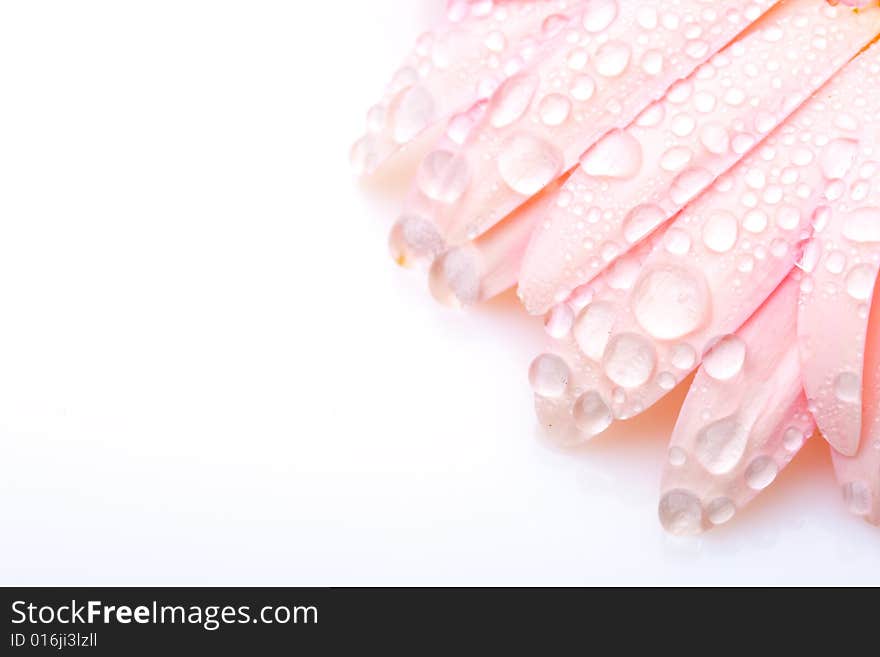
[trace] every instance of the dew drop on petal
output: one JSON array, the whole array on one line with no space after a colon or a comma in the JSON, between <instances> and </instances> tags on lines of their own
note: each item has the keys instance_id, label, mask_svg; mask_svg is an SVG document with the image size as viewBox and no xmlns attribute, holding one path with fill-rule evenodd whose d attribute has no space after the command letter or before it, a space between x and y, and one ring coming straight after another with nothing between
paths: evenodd
<instances>
[{"instance_id":1,"label":"dew drop on petal","mask_svg":"<svg viewBox=\"0 0 880 657\"><path fill-rule=\"evenodd\" d=\"M594 95L596 87L594 80L591 77L584 75L576 77L571 85L570 90L571 95L575 100L583 102L589 100Z\"/></svg>"},{"instance_id":2,"label":"dew drop on petal","mask_svg":"<svg viewBox=\"0 0 880 657\"><path fill-rule=\"evenodd\" d=\"M615 336L610 340L604 353L603 366L606 375L613 383L624 388L635 388L645 384L650 378L656 366L657 358L655 348L651 342L642 336L631 333L623 333Z\"/></svg>"},{"instance_id":3,"label":"dew drop on petal","mask_svg":"<svg viewBox=\"0 0 880 657\"><path fill-rule=\"evenodd\" d=\"M622 41L611 41L602 45L596 53L595 60L596 71L604 77L616 77L622 74L627 68L629 64L631 56L631 47Z\"/></svg>"},{"instance_id":4,"label":"dew drop on petal","mask_svg":"<svg viewBox=\"0 0 880 657\"><path fill-rule=\"evenodd\" d=\"M705 169L701 168L694 168L685 171L678 175L671 185L670 196L675 204L682 206L686 204L695 197L712 182L713 177L711 173Z\"/></svg>"},{"instance_id":5,"label":"dew drop on petal","mask_svg":"<svg viewBox=\"0 0 880 657\"><path fill-rule=\"evenodd\" d=\"M656 205L647 204L638 206L630 211L625 219L623 227L624 237L627 242L631 244L637 243L644 237L648 235L662 223L666 220L667 216L665 212Z\"/></svg>"},{"instance_id":6,"label":"dew drop on petal","mask_svg":"<svg viewBox=\"0 0 880 657\"><path fill-rule=\"evenodd\" d=\"M458 200L466 189L469 183L469 170L465 159L445 150L437 150L426 156L419 168L417 175L417 183L420 190L430 199L450 204Z\"/></svg>"},{"instance_id":7,"label":"dew drop on petal","mask_svg":"<svg viewBox=\"0 0 880 657\"><path fill-rule=\"evenodd\" d=\"M759 491L768 487L775 479L778 473L778 466L772 458L765 456L759 456L750 463L745 472L745 480L748 487L754 490Z\"/></svg>"},{"instance_id":8,"label":"dew drop on petal","mask_svg":"<svg viewBox=\"0 0 880 657\"><path fill-rule=\"evenodd\" d=\"M635 176L642 166L642 149L638 140L626 131L615 129L598 142L581 157L580 164L585 173L592 176L623 179Z\"/></svg>"},{"instance_id":9,"label":"dew drop on petal","mask_svg":"<svg viewBox=\"0 0 880 657\"><path fill-rule=\"evenodd\" d=\"M663 265L646 270L642 275L633 292L633 310L636 318L642 328L653 337L664 340L673 340L687 335L704 325L709 313L709 291L704 277L699 271L676 266Z\"/></svg>"},{"instance_id":10,"label":"dew drop on petal","mask_svg":"<svg viewBox=\"0 0 880 657\"><path fill-rule=\"evenodd\" d=\"M872 296L876 281L876 267L869 265L858 265L851 269L846 278L846 289L848 294L854 299L861 301L868 301Z\"/></svg>"},{"instance_id":11,"label":"dew drop on petal","mask_svg":"<svg viewBox=\"0 0 880 657\"><path fill-rule=\"evenodd\" d=\"M570 376L570 371L564 360L555 354L542 354L533 361L529 370L529 382L535 394L547 398L557 398L563 395L567 387Z\"/></svg>"},{"instance_id":12,"label":"dew drop on petal","mask_svg":"<svg viewBox=\"0 0 880 657\"><path fill-rule=\"evenodd\" d=\"M573 330L574 337L581 351L588 357L595 361L600 361L605 351L615 319L615 307L609 302L594 302L586 307L577 318Z\"/></svg>"},{"instance_id":13,"label":"dew drop on petal","mask_svg":"<svg viewBox=\"0 0 880 657\"><path fill-rule=\"evenodd\" d=\"M711 523L717 526L725 523L732 519L736 512L736 508L733 502L729 498L723 497L719 497L710 502L707 508L707 514Z\"/></svg>"},{"instance_id":14,"label":"dew drop on petal","mask_svg":"<svg viewBox=\"0 0 880 657\"><path fill-rule=\"evenodd\" d=\"M589 32L594 33L602 32L610 26L616 18L618 14L618 8L616 0L592 0L587 6L583 21L584 28Z\"/></svg>"},{"instance_id":15,"label":"dew drop on petal","mask_svg":"<svg viewBox=\"0 0 880 657\"><path fill-rule=\"evenodd\" d=\"M790 452L796 452L804 445L804 435L802 431L795 427L790 427L783 435L783 445L786 450Z\"/></svg>"},{"instance_id":16,"label":"dew drop on petal","mask_svg":"<svg viewBox=\"0 0 880 657\"><path fill-rule=\"evenodd\" d=\"M852 139L841 139L834 139L825 146L820 157L820 165L825 176L830 179L836 179L843 178L851 168L858 153L858 142Z\"/></svg>"},{"instance_id":17,"label":"dew drop on petal","mask_svg":"<svg viewBox=\"0 0 880 657\"><path fill-rule=\"evenodd\" d=\"M690 371L696 364L696 351L690 345L683 343L672 348L670 356L670 361L675 368L684 371Z\"/></svg>"},{"instance_id":18,"label":"dew drop on petal","mask_svg":"<svg viewBox=\"0 0 880 657\"><path fill-rule=\"evenodd\" d=\"M727 253L735 246L738 236L738 223L736 217L730 213L722 210L718 210L710 214L703 227L702 238L706 247L716 253Z\"/></svg>"},{"instance_id":19,"label":"dew drop on petal","mask_svg":"<svg viewBox=\"0 0 880 657\"><path fill-rule=\"evenodd\" d=\"M682 489L675 489L666 493L661 499L658 509L658 513L660 521L665 530L674 535L682 536L699 534L703 529L703 510L700 501L692 492Z\"/></svg>"},{"instance_id":20,"label":"dew drop on petal","mask_svg":"<svg viewBox=\"0 0 880 657\"><path fill-rule=\"evenodd\" d=\"M834 391L836 399L843 403L858 403L861 399L861 382L860 377L852 373L845 372L838 375L835 380L834 387Z\"/></svg>"},{"instance_id":21,"label":"dew drop on petal","mask_svg":"<svg viewBox=\"0 0 880 657\"><path fill-rule=\"evenodd\" d=\"M864 207L851 211L844 221L843 233L846 238L853 242L860 243L865 243L880 242L880 207Z\"/></svg>"},{"instance_id":22,"label":"dew drop on petal","mask_svg":"<svg viewBox=\"0 0 880 657\"><path fill-rule=\"evenodd\" d=\"M562 124L568 119L571 109L571 102L566 96L559 94L550 94L541 101L539 108L539 114L543 123L548 126L557 126Z\"/></svg>"},{"instance_id":23,"label":"dew drop on petal","mask_svg":"<svg viewBox=\"0 0 880 657\"><path fill-rule=\"evenodd\" d=\"M734 335L727 335L716 341L704 358L703 366L707 374L718 381L727 381L738 375L742 369L746 358L747 348L744 342L738 337Z\"/></svg>"},{"instance_id":24,"label":"dew drop on petal","mask_svg":"<svg viewBox=\"0 0 880 657\"><path fill-rule=\"evenodd\" d=\"M687 453L680 447L673 446L668 451L668 461L670 465L677 467L684 465L687 461Z\"/></svg>"},{"instance_id":25,"label":"dew drop on petal","mask_svg":"<svg viewBox=\"0 0 880 657\"><path fill-rule=\"evenodd\" d=\"M613 416L611 410L596 391L590 391L580 396L576 401L572 409L572 413L575 424L580 431L589 436L598 435L610 427L613 422Z\"/></svg>"},{"instance_id":26,"label":"dew drop on petal","mask_svg":"<svg viewBox=\"0 0 880 657\"><path fill-rule=\"evenodd\" d=\"M522 75L517 75L508 79L496 92L493 98L490 113L490 121L493 127L500 128L509 126L521 118L528 108L536 91L538 82L536 76Z\"/></svg>"},{"instance_id":27,"label":"dew drop on petal","mask_svg":"<svg viewBox=\"0 0 880 657\"><path fill-rule=\"evenodd\" d=\"M748 438L748 434L734 417L728 417L712 423L702 429L697 436L695 446L697 460L712 474L724 474L729 472L738 464L744 453Z\"/></svg>"},{"instance_id":28,"label":"dew drop on petal","mask_svg":"<svg viewBox=\"0 0 880 657\"><path fill-rule=\"evenodd\" d=\"M723 125L715 123L708 123L700 130L700 141L705 148L712 154L721 155L727 153L730 147L730 137L728 131Z\"/></svg>"},{"instance_id":29,"label":"dew drop on petal","mask_svg":"<svg viewBox=\"0 0 880 657\"><path fill-rule=\"evenodd\" d=\"M513 191L526 196L531 196L542 189L560 174L563 164L562 155L554 146L536 137L524 133L510 136L502 147L497 163L501 178Z\"/></svg>"}]
</instances>

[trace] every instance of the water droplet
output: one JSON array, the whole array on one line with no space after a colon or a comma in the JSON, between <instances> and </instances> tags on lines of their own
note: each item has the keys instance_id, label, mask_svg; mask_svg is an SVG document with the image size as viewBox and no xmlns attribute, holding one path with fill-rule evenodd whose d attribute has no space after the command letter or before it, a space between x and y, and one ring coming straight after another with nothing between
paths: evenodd
<instances>
[{"instance_id":1,"label":"water droplet","mask_svg":"<svg viewBox=\"0 0 880 657\"><path fill-rule=\"evenodd\" d=\"M682 448L674 446L668 450L668 460L669 464L675 467L679 467L683 465L687 462L687 454Z\"/></svg>"},{"instance_id":2,"label":"water droplet","mask_svg":"<svg viewBox=\"0 0 880 657\"><path fill-rule=\"evenodd\" d=\"M601 46L598 50L596 54L595 64L597 72L604 77L616 77L622 74L628 66L631 56L631 47L622 41L610 41Z\"/></svg>"},{"instance_id":3,"label":"water droplet","mask_svg":"<svg viewBox=\"0 0 880 657\"><path fill-rule=\"evenodd\" d=\"M595 33L601 32L609 27L617 17L618 11L617 1L613 0L592 0L588 5L583 20L584 27L588 32Z\"/></svg>"},{"instance_id":4,"label":"water droplet","mask_svg":"<svg viewBox=\"0 0 880 657\"><path fill-rule=\"evenodd\" d=\"M672 172L679 171L689 164L693 155L689 149L684 147L674 147L669 149L661 156L660 165L664 170Z\"/></svg>"},{"instance_id":5,"label":"water droplet","mask_svg":"<svg viewBox=\"0 0 880 657\"><path fill-rule=\"evenodd\" d=\"M723 125L716 123L709 123L702 128L700 134L700 140L702 144L710 153L718 155L725 154L729 150L730 144L730 139L728 131Z\"/></svg>"},{"instance_id":6,"label":"water droplet","mask_svg":"<svg viewBox=\"0 0 880 657\"><path fill-rule=\"evenodd\" d=\"M491 125L497 128L509 126L521 118L528 108L536 91L538 82L537 77L528 75L516 75L504 82L493 97L490 118Z\"/></svg>"},{"instance_id":7,"label":"water droplet","mask_svg":"<svg viewBox=\"0 0 880 657\"><path fill-rule=\"evenodd\" d=\"M661 499L658 509L659 518L662 525L666 531L674 535L682 536L700 534L703 529L703 509L699 500L692 492L682 489L675 489L666 493Z\"/></svg>"},{"instance_id":8,"label":"water droplet","mask_svg":"<svg viewBox=\"0 0 880 657\"><path fill-rule=\"evenodd\" d=\"M692 133L696 126L696 122L694 118L687 114L679 114L672 118L671 129L674 134L679 137L686 137Z\"/></svg>"},{"instance_id":9,"label":"water droplet","mask_svg":"<svg viewBox=\"0 0 880 657\"><path fill-rule=\"evenodd\" d=\"M572 408L572 413L575 424L580 431L591 437L601 433L610 427L613 422L613 416L611 410L596 391L590 391L579 397Z\"/></svg>"},{"instance_id":10,"label":"water droplet","mask_svg":"<svg viewBox=\"0 0 880 657\"><path fill-rule=\"evenodd\" d=\"M497 164L502 180L514 191L525 196L531 196L542 189L559 175L563 166L562 154L552 145L536 137L522 133L511 136L503 145Z\"/></svg>"},{"instance_id":11,"label":"water droplet","mask_svg":"<svg viewBox=\"0 0 880 657\"><path fill-rule=\"evenodd\" d=\"M582 352L589 358L595 361L600 361L605 351L615 319L615 307L609 302L594 302L586 307L578 317L573 330L575 339Z\"/></svg>"},{"instance_id":12,"label":"water droplet","mask_svg":"<svg viewBox=\"0 0 880 657\"><path fill-rule=\"evenodd\" d=\"M776 223L782 230L794 230L800 225L801 219L801 213L799 209L791 206L783 206L777 211L776 218Z\"/></svg>"},{"instance_id":13,"label":"water droplet","mask_svg":"<svg viewBox=\"0 0 880 657\"><path fill-rule=\"evenodd\" d=\"M695 449L698 461L712 474L724 474L730 472L740 461L744 453L748 439L748 433L739 423L735 417L727 417L711 424L701 430L696 438Z\"/></svg>"},{"instance_id":14,"label":"water droplet","mask_svg":"<svg viewBox=\"0 0 880 657\"><path fill-rule=\"evenodd\" d=\"M765 230L769 221L766 213L760 210L752 210L747 212L743 220L743 227L748 231L752 233L759 234Z\"/></svg>"},{"instance_id":15,"label":"water droplet","mask_svg":"<svg viewBox=\"0 0 880 657\"><path fill-rule=\"evenodd\" d=\"M556 306L548 312L545 318L545 329L548 334L555 339L561 339L567 336L570 332L573 326L574 320L574 313L569 305L564 303Z\"/></svg>"},{"instance_id":16,"label":"water droplet","mask_svg":"<svg viewBox=\"0 0 880 657\"><path fill-rule=\"evenodd\" d=\"M835 395L839 402L848 403L858 403L861 399L861 382L860 377L852 373L845 372L838 375L835 380L834 388Z\"/></svg>"},{"instance_id":17,"label":"water droplet","mask_svg":"<svg viewBox=\"0 0 880 657\"><path fill-rule=\"evenodd\" d=\"M854 514L861 516L866 515L871 511L872 503L871 487L863 481L855 481L843 485L843 497L849 511Z\"/></svg>"},{"instance_id":18,"label":"water droplet","mask_svg":"<svg viewBox=\"0 0 880 657\"><path fill-rule=\"evenodd\" d=\"M662 53L657 50L648 50L642 57L641 62L641 66L645 73L654 76L658 75L663 72L664 62L664 58Z\"/></svg>"},{"instance_id":19,"label":"water droplet","mask_svg":"<svg viewBox=\"0 0 880 657\"><path fill-rule=\"evenodd\" d=\"M858 243L880 242L880 208L876 207L865 207L854 210L845 218L843 233L845 237L851 241Z\"/></svg>"},{"instance_id":20,"label":"water droplet","mask_svg":"<svg viewBox=\"0 0 880 657\"><path fill-rule=\"evenodd\" d=\"M393 133L394 140L399 144L407 143L413 139L431 124L435 115L435 103L430 93L421 86L413 86L402 93L394 103L391 110L391 116L394 128Z\"/></svg>"},{"instance_id":21,"label":"water droplet","mask_svg":"<svg viewBox=\"0 0 880 657\"><path fill-rule=\"evenodd\" d=\"M656 8L649 6L643 6L638 8L636 15L636 20L641 27L646 30L652 30L656 28L658 23L658 18Z\"/></svg>"},{"instance_id":22,"label":"water droplet","mask_svg":"<svg viewBox=\"0 0 880 657\"><path fill-rule=\"evenodd\" d=\"M672 254L682 256L690 252L692 241L690 235L684 230L674 227L667 231L664 237L664 245L667 251Z\"/></svg>"},{"instance_id":23,"label":"water droplet","mask_svg":"<svg viewBox=\"0 0 880 657\"><path fill-rule=\"evenodd\" d=\"M745 480L748 487L754 490L759 491L768 487L775 479L778 473L778 466L772 458L765 456L759 456L752 461L747 468L745 474Z\"/></svg>"},{"instance_id":24,"label":"water droplet","mask_svg":"<svg viewBox=\"0 0 880 657\"><path fill-rule=\"evenodd\" d=\"M719 210L710 214L703 227L702 234L703 241L707 248L716 253L728 253L734 246L738 238L738 223L736 217L728 212Z\"/></svg>"},{"instance_id":25,"label":"water droplet","mask_svg":"<svg viewBox=\"0 0 880 657\"><path fill-rule=\"evenodd\" d=\"M530 384L535 394L547 398L557 398L562 396L566 391L571 372L564 360L555 354L542 354L533 361L529 370L529 378Z\"/></svg>"},{"instance_id":26,"label":"water droplet","mask_svg":"<svg viewBox=\"0 0 880 657\"><path fill-rule=\"evenodd\" d=\"M541 101L539 108L539 112L542 122L548 126L557 126L562 124L568 119L571 109L571 102L566 96L559 94L550 94Z\"/></svg>"},{"instance_id":27,"label":"water droplet","mask_svg":"<svg viewBox=\"0 0 880 657\"><path fill-rule=\"evenodd\" d=\"M625 220L623 226L624 238L628 243L633 244L638 242L650 233L666 220L667 216L665 212L660 208L654 205L640 205L630 211Z\"/></svg>"},{"instance_id":28,"label":"water droplet","mask_svg":"<svg viewBox=\"0 0 880 657\"><path fill-rule=\"evenodd\" d=\"M674 203L682 207L689 202L711 183L713 178L711 173L705 169L701 168L693 168L685 171L677 176L671 185L670 196Z\"/></svg>"},{"instance_id":29,"label":"water droplet","mask_svg":"<svg viewBox=\"0 0 880 657\"><path fill-rule=\"evenodd\" d=\"M429 263L445 249L445 242L436 227L431 221L415 215L406 215L397 220L390 233L389 240L389 246L393 260L402 266L408 267L421 263Z\"/></svg>"},{"instance_id":30,"label":"water droplet","mask_svg":"<svg viewBox=\"0 0 880 657\"><path fill-rule=\"evenodd\" d=\"M631 178L639 171L642 165L642 149L637 139L628 132L621 130L616 130L611 132L597 143L583 155L580 161L580 165L587 174L596 177L623 178Z\"/></svg>"},{"instance_id":31,"label":"water droplet","mask_svg":"<svg viewBox=\"0 0 880 657\"><path fill-rule=\"evenodd\" d=\"M639 335L631 333L623 333L615 336L610 340L605 351L603 362L603 367L606 375L613 383L624 388L635 388L645 384L650 379L656 365L656 354L653 344L645 338Z\"/></svg>"},{"instance_id":32,"label":"water droplet","mask_svg":"<svg viewBox=\"0 0 880 657\"><path fill-rule=\"evenodd\" d=\"M664 265L645 270L633 293L633 309L635 316L641 327L653 337L664 340L673 340L689 334L702 326L705 322L709 313L709 292L704 276L697 270L692 270L681 267Z\"/></svg>"},{"instance_id":33,"label":"water droplet","mask_svg":"<svg viewBox=\"0 0 880 657\"><path fill-rule=\"evenodd\" d=\"M734 335L727 335L717 340L712 346L704 358L703 366L707 374L716 380L725 381L732 379L739 374L743 367L747 352L746 344L738 337Z\"/></svg>"},{"instance_id":34,"label":"water droplet","mask_svg":"<svg viewBox=\"0 0 880 657\"><path fill-rule=\"evenodd\" d=\"M844 139L842 138L833 140L826 145L820 157L820 165L825 176L830 179L836 179L843 178L851 168L858 153L858 142L852 139Z\"/></svg>"},{"instance_id":35,"label":"water droplet","mask_svg":"<svg viewBox=\"0 0 880 657\"><path fill-rule=\"evenodd\" d=\"M469 169L464 158L445 150L437 150L426 156L419 168L417 175L417 183L420 189L428 198L445 203L450 204L458 200L467 188L470 178Z\"/></svg>"},{"instance_id":36,"label":"water droplet","mask_svg":"<svg viewBox=\"0 0 880 657\"><path fill-rule=\"evenodd\" d=\"M668 372L663 372L658 375L657 380L657 384L662 390L669 391L675 388L677 382L676 381L675 376Z\"/></svg>"},{"instance_id":37,"label":"water droplet","mask_svg":"<svg viewBox=\"0 0 880 657\"><path fill-rule=\"evenodd\" d=\"M877 276L877 271L875 266L869 265L859 265L852 268L848 274L846 280L846 288L849 295L853 298L859 301L866 301L872 298Z\"/></svg>"},{"instance_id":38,"label":"water droplet","mask_svg":"<svg viewBox=\"0 0 880 657\"><path fill-rule=\"evenodd\" d=\"M721 497L714 500L707 506L707 512L710 522L714 525L720 525L725 523L732 519L736 512L736 508L734 504L729 498Z\"/></svg>"},{"instance_id":39,"label":"water droplet","mask_svg":"<svg viewBox=\"0 0 880 657\"><path fill-rule=\"evenodd\" d=\"M576 78L573 81L570 89L572 97L576 100L582 102L589 100L594 95L596 87L594 80L588 76L584 75Z\"/></svg>"}]
</instances>

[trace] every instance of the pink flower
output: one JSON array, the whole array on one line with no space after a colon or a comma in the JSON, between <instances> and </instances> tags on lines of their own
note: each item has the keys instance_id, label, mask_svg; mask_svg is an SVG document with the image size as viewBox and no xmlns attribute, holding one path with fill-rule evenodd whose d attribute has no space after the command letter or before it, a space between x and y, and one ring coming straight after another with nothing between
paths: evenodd
<instances>
[{"instance_id":1,"label":"pink flower","mask_svg":"<svg viewBox=\"0 0 880 657\"><path fill-rule=\"evenodd\" d=\"M442 133L416 172L412 191L392 232L392 252L401 264L426 264L434 296L447 303L470 306L515 285L526 312L544 316L550 343L528 372L540 421L562 444L580 443L648 409L695 372L664 466L659 515L666 530L693 534L729 520L774 480L817 427L832 447L835 469L851 512L880 524L880 313L873 301L880 256L880 45L870 45L880 31L880 10L873 1L843 0L854 12L817 0L703 2L684 0L673 7L662 0L452 0L447 23L423 37L368 118L368 132L351 151L356 168L370 174L401 149Z\"/></svg>"}]
</instances>

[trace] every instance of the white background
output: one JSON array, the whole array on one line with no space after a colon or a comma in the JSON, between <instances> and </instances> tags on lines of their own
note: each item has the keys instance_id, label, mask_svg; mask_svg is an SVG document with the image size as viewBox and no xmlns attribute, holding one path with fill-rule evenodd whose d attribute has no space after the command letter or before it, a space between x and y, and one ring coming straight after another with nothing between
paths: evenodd
<instances>
[{"instance_id":1,"label":"white background","mask_svg":"<svg viewBox=\"0 0 880 657\"><path fill-rule=\"evenodd\" d=\"M442 309L428 298L422 276L396 269L387 254L386 235L403 192L401 185L358 186L346 160L365 113L417 35L440 12L441 0L62 2L0 3L0 518L0 584L326 584L880 583L880 532L845 513L824 446L816 439L754 506L724 528L695 541L666 538L655 519L659 469L680 396L574 454L554 450L538 438L525 372L542 339L539 323L523 317L510 296L469 315Z\"/></svg>"}]
</instances>

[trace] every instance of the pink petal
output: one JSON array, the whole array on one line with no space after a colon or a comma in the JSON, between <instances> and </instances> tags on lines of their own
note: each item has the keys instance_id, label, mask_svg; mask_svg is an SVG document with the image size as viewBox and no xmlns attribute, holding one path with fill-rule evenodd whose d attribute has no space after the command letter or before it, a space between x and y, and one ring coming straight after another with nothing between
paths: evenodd
<instances>
[{"instance_id":1,"label":"pink petal","mask_svg":"<svg viewBox=\"0 0 880 657\"><path fill-rule=\"evenodd\" d=\"M877 79L880 72L880 46L875 46L855 61L821 96L828 110L826 120L813 126L811 146L824 176L821 182L825 197L814 218L815 236L810 248L817 260L803 286L799 330L805 389L821 432L836 450L848 456L857 453L862 422L862 379L869 310L880 263L880 188L876 183L880 162L877 147L880 142L880 87L865 82Z\"/></svg>"},{"instance_id":2,"label":"pink petal","mask_svg":"<svg viewBox=\"0 0 880 657\"><path fill-rule=\"evenodd\" d=\"M576 287L589 281L611 258L625 252L668 219L730 167L820 87L875 35L879 22L877 12L869 16L833 11L814 0L791 0L775 7L742 36L649 108L628 128L611 132L586 153L564 189L570 199L564 208L556 209L535 234L523 264L519 294L529 313L542 313ZM821 35L821 50L816 45Z\"/></svg>"},{"instance_id":3,"label":"pink petal","mask_svg":"<svg viewBox=\"0 0 880 657\"><path fill-rule=\"evenodd\" d=\"M463 130L442 140L437 149L455 172L451 177L459 183L451 194L426 194L424 186L415 188L403 213L403 221L432 225L447 244L457 246L478 237L575 164L584 151L610 129L626 127L645 106L662 95L673 82L691 73L773 4L773 0L731 1L708 6L703 0L681 0L672 9L666 0L650 0L627 6L615 0L591 0L582 13L540 45L540 50L531 63L506 81L486 105L462 122ZM418 246L398 240L396 248L407 259L419 259ZM662 66L642 66L645 58L662 62Z\"/></svg>"},{"instance_id":4,"label":"pink petal","mask_svg":"<svg viewBox=\"0 0 880 657\"><path fill-rule=\"evenodd\" d=\"M420 37L414 50L394 76L383 99L368 112L367 131L351 150L352 163L357 173L371 173L396 152L421 136L431 127L446 120L494 92L512 69L519 67L533 55L544 24L552 17L582 3L578 0L507 0L500 2L482 0L478 2L450 1L447 20L439 28Z\"/></svg>"},{"instance_id":5,"label":"pink petal","mask_svg":"<svg viewBox=\"0 0 880 657\"><path fill-rule=\"evenodd\" d=\"M796 330L799 276L790 276L732 338L741 342L748 355L741 371L731 379L722 381L712 376L705 365L698 372L682 409L672 437L661 484L660 519L665 529L676 534L692 534L727 522L762 490L771 484L780 470L786 466L815 429L802 388Z\"/></svg>"},{"instance_id":6,"label":"pink petal","mask_svg":"<svg viewBox=\"0 0 880 657\"><path fill-rule=\"evenodd\" d=\"M865 363L865 379L864 394L865 408L862 438L857 451L854 456L846 456L832 449L833 462L837 478L841 485L845 501L850 511L872 523L880 525L880 302L872 305L871 328Z\"/></svg>"}]
</instances>

